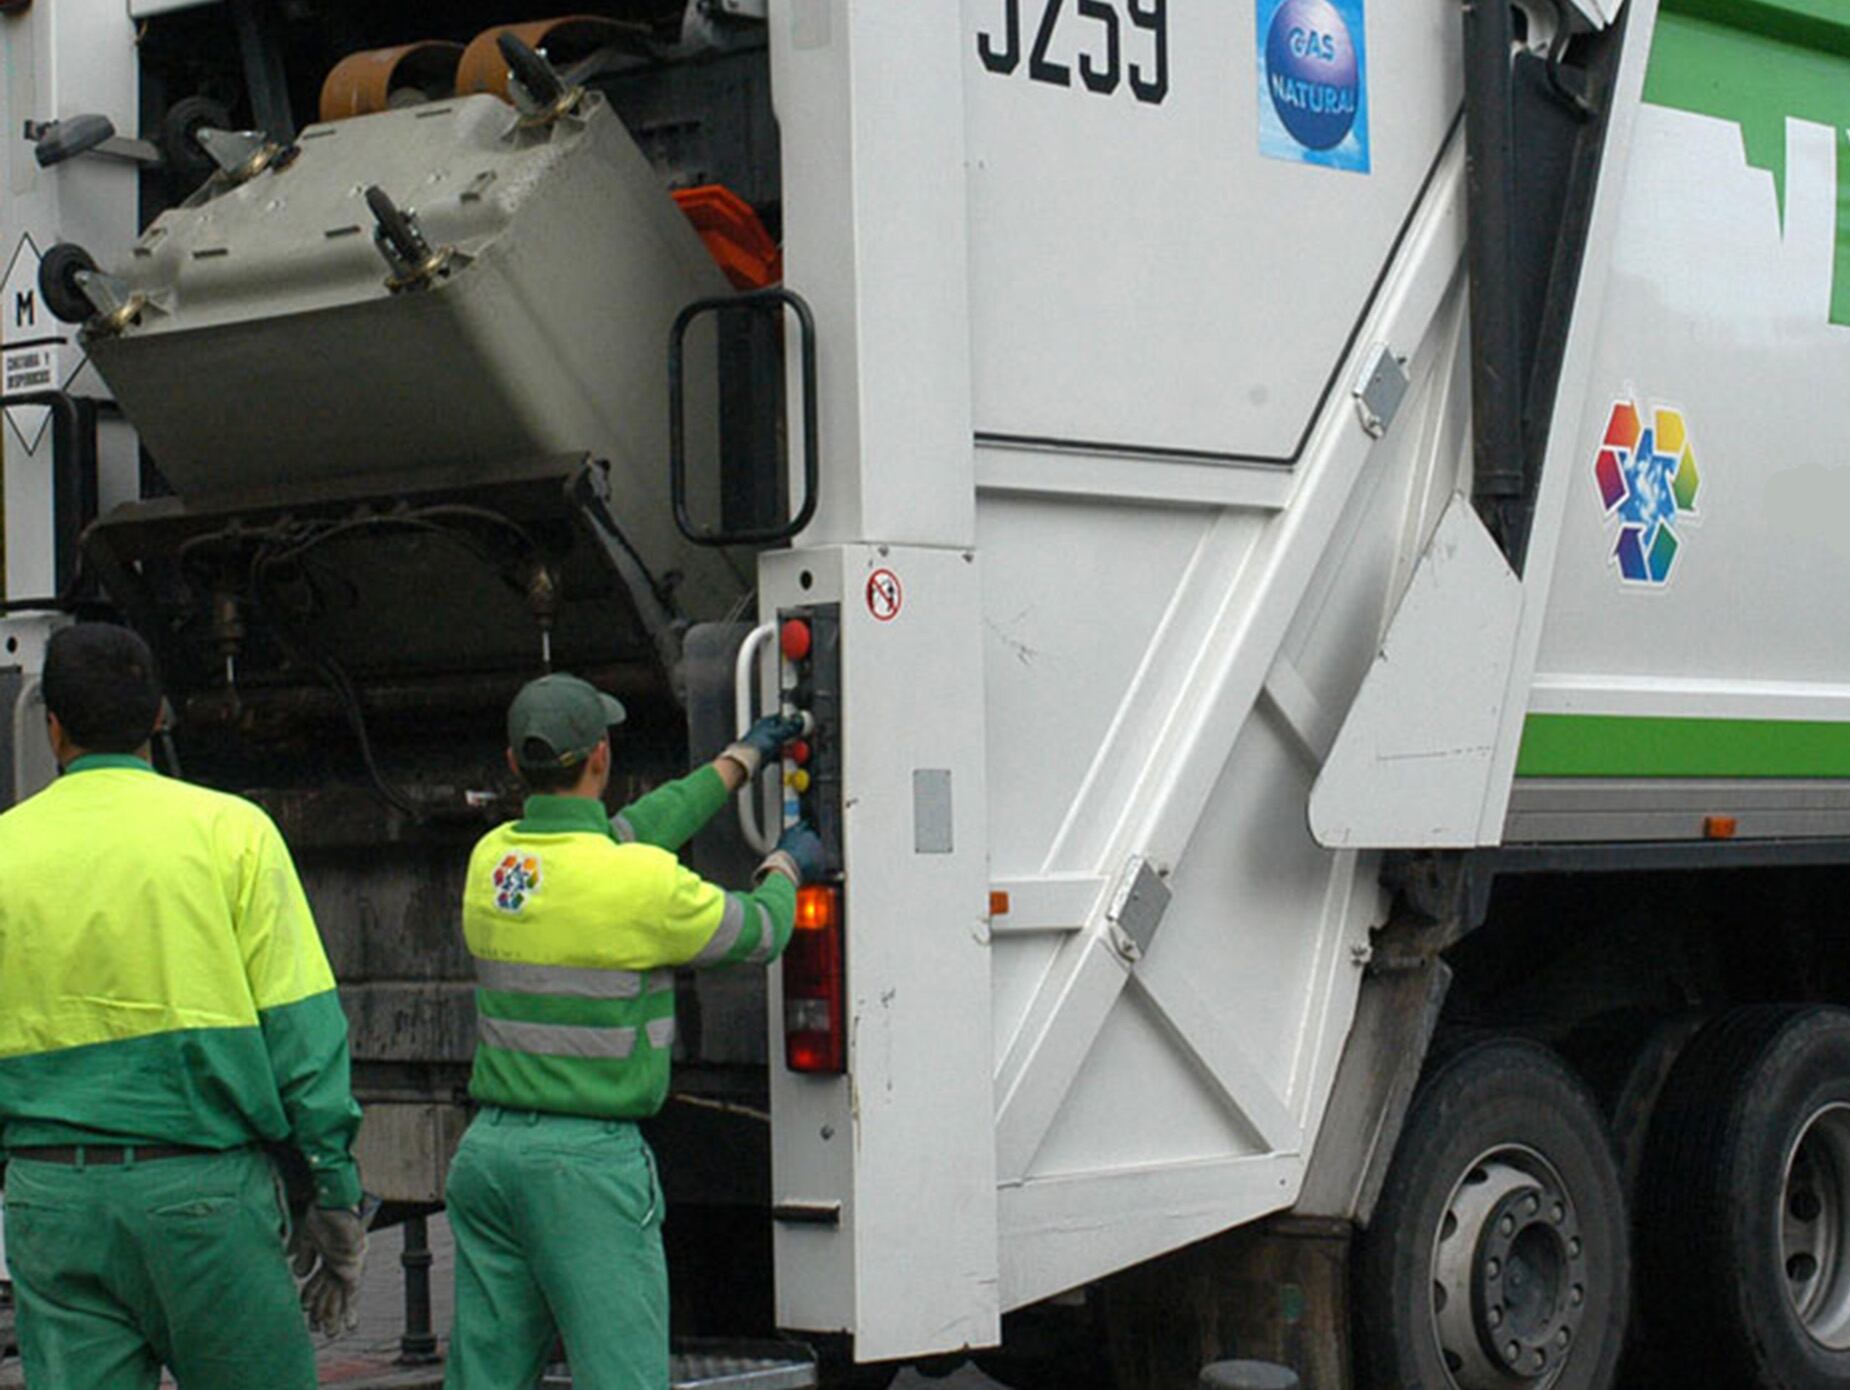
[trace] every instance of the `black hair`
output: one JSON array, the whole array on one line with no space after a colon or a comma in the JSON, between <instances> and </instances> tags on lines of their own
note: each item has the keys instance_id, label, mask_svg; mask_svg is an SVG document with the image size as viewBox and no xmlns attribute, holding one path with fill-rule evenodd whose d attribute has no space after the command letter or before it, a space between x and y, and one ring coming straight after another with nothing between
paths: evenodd
<instances>
[{"instance_id":1,"label":"black hair","mask_svg":"<svg viewBox=\"0 0 1850 1390\"><path fill-rule=\"evenodd\" d=\"M87 752L126 754L137 751L150 740L159 716L162 698L152 651L141 637L127 628L104 623L87 623L61 629L48 642L41 680L47 710L58 718L69 741Z\"/></svg>"},{"instance_id":2,"label":"black hair","mask_svg":"<svg viewBox=\"0 0 1850 1390\"><path fill-rule=\"evenodd\" d=\"M530 791L539 794L556 794L569 791L577 784L585 766L583 758L566 766L557 763L551 746L541 739L534 737L526 740L522 748L516 751L516 761L521 779Z\"/></svg>"}]
</instances>

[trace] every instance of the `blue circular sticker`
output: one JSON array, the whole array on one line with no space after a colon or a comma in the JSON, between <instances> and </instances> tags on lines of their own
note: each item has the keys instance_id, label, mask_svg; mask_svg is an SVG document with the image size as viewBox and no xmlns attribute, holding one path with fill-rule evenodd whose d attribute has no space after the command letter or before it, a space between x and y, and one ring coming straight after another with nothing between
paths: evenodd
<instances>
[{"instance_id":1,"label":"blue circular sticker","mask_svg":"<svg viewBox=\"0 0 1850 1390\"><path fill-rule=\"evenodd\" d=\"M1329 150L1343 142L1356 122L1360 97L1360 72L1356 49L1348 25L1328 0L1284 0L1273 18L1266 45L1268 83L1274 108L1290 135L1309 150Z\"/></svg>"}]
</instances>

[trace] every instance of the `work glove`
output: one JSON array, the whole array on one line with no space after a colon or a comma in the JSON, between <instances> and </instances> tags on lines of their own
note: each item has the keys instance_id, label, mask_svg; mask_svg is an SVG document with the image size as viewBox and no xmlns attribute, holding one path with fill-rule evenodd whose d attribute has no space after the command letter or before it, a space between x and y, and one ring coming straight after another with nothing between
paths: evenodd
<instances>
[{"instance_id":1,"label":"work glove","mask_svg":"<svg viewBox=\"0 0 1850 1390\"><path fill-rule=\"evenodd\" d=\"M300 1293L310 1326L330 1337L357 1328L359 1320L359 1290L367 1241L364 1222L358 1209L311 1207L292 1235L290 1252L296 1277L307 1278Z\"/></svg>"},{"instance_id":2,"label":"work glove","mask_svg":"<svg viewBox=\"0 0 1850 1390\"><path fill-rule=\"evenodd\" d=\"M738 763L746 772L748 780L756 776L763 763L777 759L786 744L800 737L803 732L802 719L796 716L772 715L757 720L741 739L725 748L721 755Z\"/></svg>"},{"instance_id":3,"label":"work glove","mask_svg":"<svg viewBox=\"0 0 1850 1390\"><path fill-rule=\"evenodd\" d=\"M760 883L770 872L781 872L797 885L817 880L824 874L826 867L824 846L817 833L805 822L799 822L784 831L775 849L761 864L753 880Z\"/></svg>"}]
</instances>

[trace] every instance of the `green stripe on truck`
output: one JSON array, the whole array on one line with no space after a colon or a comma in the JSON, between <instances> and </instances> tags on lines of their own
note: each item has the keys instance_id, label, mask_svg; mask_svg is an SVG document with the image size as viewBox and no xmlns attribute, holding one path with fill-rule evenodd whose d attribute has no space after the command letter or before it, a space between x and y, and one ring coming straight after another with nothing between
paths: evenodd
<instances>
[{"instance_id":1,"label":"green stripe on truck","mask_svg":"<svg viewBox=\"0 0 1850 1390\"><path fill-rule=\"evenodd\" d=\"M1850 722L1795 721L1534 714L1527 717L1517 768L1517 777L1593 778L1850 778Z\"/></svg>"}]
</instances>

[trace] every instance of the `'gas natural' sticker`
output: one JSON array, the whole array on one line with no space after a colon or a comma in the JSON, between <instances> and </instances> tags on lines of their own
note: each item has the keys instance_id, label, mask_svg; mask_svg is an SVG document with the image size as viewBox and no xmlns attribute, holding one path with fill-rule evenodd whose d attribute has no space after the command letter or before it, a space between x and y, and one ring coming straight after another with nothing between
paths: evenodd
<instances>
[{"instance_id":1,"label":"'gas natural' sticker","mask_svg":"<svg viewBox=\"0 0 1850 1390\"><path fill-rule=\"evenodd\" d=\"M1370 171L1364 0L1259 0L1256 6L1259 77L1259 136L1261 153L1272 158L1364 173Z\"/></svg>"}]
</instances>

